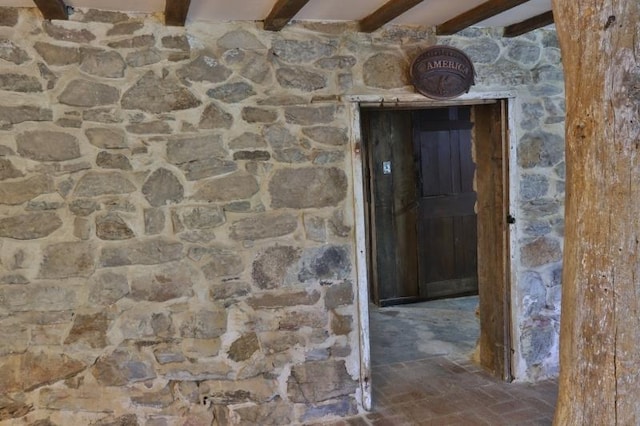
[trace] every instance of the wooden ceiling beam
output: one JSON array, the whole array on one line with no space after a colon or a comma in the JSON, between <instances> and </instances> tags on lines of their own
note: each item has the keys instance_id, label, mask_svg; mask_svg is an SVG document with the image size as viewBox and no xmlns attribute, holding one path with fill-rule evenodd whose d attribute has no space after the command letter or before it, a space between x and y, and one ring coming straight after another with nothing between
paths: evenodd
<instances>
[{"instance_id":1,"label":"wooden ceiling beam","mask_svg":"<svg viewBox=\"0 0 640 426\"><path fill-rule=\"evenodd\" d=\"M65 4L63 0L34 0L34 2L42 14L44 19L49 20L68 20L67 6Z\"/></svg>"},{"instance_id":2,"label":"wooden ceiling beam","mask_svg":"<svg viewBox=\"0 0 640 426\"><path fill-rule=\"evenodd\" d=\"M310 0L278 0L267 17L264 21L264 29L271 31L280 31ZM241 0L234 0L237 1Z\"/></svg>"},{"instance_id":3,"label":"wooden ceiling beam","mask_svg":"<svg viewBox=\"0 0 640 426\"><path fill-rule=\"evenodd\" d=\"M190 4L190 0L166 0L165 7L165 25L170 26L185 26L186 20L189 10Z\"/></svg>"},{"instance_id":4,"label":"wooden ceiling beam","mask_svg":"<svg viewBox=\"0 0 640 426\"><path fill-rule=\"evenodd\" d=\"M514 24L508 26L504 28L503 35L505 37L515 37L537 29L554 23L553 11L549 11L544 13L525 20L521 22Z\"/></svg>"},{"instance_id":5,"label":"wooden ceiling beam","mask_svg":"<svg viewBox=\"0 0 640 426\"><path fill-rule=\"evenodd\" d=\"M451 35L482 21L520 5L530 0L490 0L470 10L455 17L444 23L436 26L436 35Z\"/></svg>"},{"instance_id":6,"label":"wooden ceiling beam","mask_svg":"<svg viewBox=\"0 0 640 426\"><path fill-rule=\"evenodd\" d=\"M359 21L359 27L360 31L369 33L374 31L381 27L388 22L394 19L415 6L424 0L390 0L371 14Z\"/></svg>"}]
</instances>

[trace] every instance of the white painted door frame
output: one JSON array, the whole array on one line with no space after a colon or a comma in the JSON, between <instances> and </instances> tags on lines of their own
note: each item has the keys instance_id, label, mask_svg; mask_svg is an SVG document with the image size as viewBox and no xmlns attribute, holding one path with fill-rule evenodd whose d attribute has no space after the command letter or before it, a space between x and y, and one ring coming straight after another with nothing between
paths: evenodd
<instances>
[{"instance_id":1,"label":"white painted door frame","mask_svg":"<svg viewBox=\"0 0 640 426\"><path fill-rule=\"evenodd\" d=\"M366 411L372 410L372 395L370 345L368 261L366 241L364 179L363 174L364 160L362 156L361 107L378 106L417 109L424 106L439 107L482 104L505 98L508 102L509 148L509 211L515 212L517 192L516 187L517 180L516 167L510 167L516 164L515 93L510 91L497 91L495 92L472 92L450 101L441 101L431 100L421 95L411 94L394 96L372 95L360 95L346 96L350 114L350 144L353 200L356 262L356 278L359 340L360 382L359 402ZM516 242L516 229L512 228L510 234L510 288L514 289ZM516 343L513 339L515 322L515 309L511 309L511 347L517 352ZM514 308L513 291L511 291L512 297L510 303ZM517 359L517 353L513 355Z\"/></svg>"}]
</instances>

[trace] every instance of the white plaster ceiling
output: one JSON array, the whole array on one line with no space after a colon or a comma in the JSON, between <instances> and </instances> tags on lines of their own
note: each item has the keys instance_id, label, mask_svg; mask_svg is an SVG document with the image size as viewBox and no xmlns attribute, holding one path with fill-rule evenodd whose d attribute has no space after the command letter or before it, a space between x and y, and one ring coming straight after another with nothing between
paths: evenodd
<instances>
[{"instance_id":1,"label":"white plaster ceiling","mask_svg":"<svg viewBox=\"0 0 640 426\"><path fill-rule=\"evenodd\" d=\"M276 0L192 0L187 22L200 21L223 22L240 20L261 21L268 15ZM388 0L311 0L293 19L300 20L331 21L355 21L363 18L382 6ZM487 0L425 0L395 19L392 23L430 26L440 24L486 1ZM148 13L164 11L164 0L65 0L65 4L73 7ZM501 27L515 23L551 10L551 0L531 0L506 12L495 16L476 25L481 26ZM35 7L33 0L0 0L0 6L23 7Z\"/></svg>"}]
</instances>

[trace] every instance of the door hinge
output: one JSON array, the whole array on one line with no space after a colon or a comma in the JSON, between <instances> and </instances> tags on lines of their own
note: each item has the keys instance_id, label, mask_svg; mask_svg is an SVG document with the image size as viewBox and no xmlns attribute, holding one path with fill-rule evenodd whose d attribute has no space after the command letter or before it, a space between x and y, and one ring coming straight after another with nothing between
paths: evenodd
<instances>
[{"instance_id":1,"label":"door hinge","mask_svg":"<svg viewBox=\"0 0 640 426\"><path fill-rule=\"evenodd\" d=\"M507 223L510 224L514 224L516 223L516 219L513 215L509 214L507 216Z\"/></svg>"}]
</instances>

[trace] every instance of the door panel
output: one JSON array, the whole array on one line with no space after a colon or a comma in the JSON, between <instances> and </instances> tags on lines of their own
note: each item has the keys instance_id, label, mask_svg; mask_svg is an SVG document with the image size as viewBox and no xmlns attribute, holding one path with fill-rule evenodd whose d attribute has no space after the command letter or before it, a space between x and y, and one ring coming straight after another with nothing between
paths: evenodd
<instances>
[{"instance_id":1,"label":"door panel","mask_svg":"<svg viewBox=\"0 0 640 426\"><path fill-rule=\"evenodd\" d=\"M449 297L477 293L477 240L475 207L476 194L473 190L473 179L475 168L472 158L470 109L463 107L452 107L436 110L414 111L414 140L419 154L420 190L418 232L419 284L421 298L432 298Z\"/></svg>"},{"instance_id":2,"label":"door panel","mask_svg":"<svg viewBox=\"0 0 640 426\"><path fill-rule=\"evenodd\" d=\"M417 237L416 233L417 221L417 204L415 163L412 140L411 114L404 111L379 110L366 112L363 122L363 130L368 146L368 172L370 179L371 208L370 217L371 222L373 255L371 259L373 266L372 292L376 304L391 304L395 301L418 297ZM386 173L383 167L384 162L390 163L390 171Z\"/></svg>"}]
</instances>

